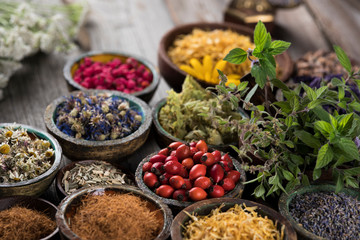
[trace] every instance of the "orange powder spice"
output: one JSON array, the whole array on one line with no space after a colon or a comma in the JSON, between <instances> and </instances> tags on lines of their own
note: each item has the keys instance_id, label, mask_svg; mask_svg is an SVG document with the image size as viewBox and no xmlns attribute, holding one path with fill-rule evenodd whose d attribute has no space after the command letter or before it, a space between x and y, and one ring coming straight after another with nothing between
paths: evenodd
<instances>
[{"instance_id":1,"label":"orange powder spice","mask_svg":"<svg viewBox=\"0 0 360 240\"><path fill-rule=\"evenodd\" d=\"M8 209L0 212L0 240L37 240L45 237L52 233L56 228L56 223L49 218L48 216L41 212L23 207L17 206Z\"/></svg>"},{"instance_id":2,"label":"orange powder spice","mask_svg":"<svg viewBox=\"0 0 360 240\"><path fill-rule=\"evenodd\" d=\"M113 194L115 195L90 196L83 200L82 204L77 210L70 222L70 229L82 239L92 240L107 239L122 239L126 240L141 239L155 239L164 224L163 218L158 217L157 210L152 212L148 206L148 202L136 196L129 194Z\"/></svg>"}]
</instances>

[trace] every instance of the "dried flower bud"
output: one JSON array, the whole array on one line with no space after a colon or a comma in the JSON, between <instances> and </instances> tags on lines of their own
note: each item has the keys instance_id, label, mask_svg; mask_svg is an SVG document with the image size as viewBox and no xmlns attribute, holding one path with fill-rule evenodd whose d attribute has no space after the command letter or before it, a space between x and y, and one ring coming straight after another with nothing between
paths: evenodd
<instances>
[{"instance_id":1,"label":"dried flower bud","mask_svg":"<svg viewBox=\"0 0 360 240\"><path fill-rule=\"evenodd\" d=\"M142 120L142 116L140 115L135 115L135 120L141 122Z\"/></svg>"},{"instance_id":2,"label":"dried flower bud","mask_svg":"<svg viewBox=\"0 0 360 240\"><path fill-rule=\"evenodd\" d=\"M8 154L10 151L11 150L9 145L6 143L5 143L1 145L0 148L0 153L4 154Z\"/></svg>"}]
</instances>

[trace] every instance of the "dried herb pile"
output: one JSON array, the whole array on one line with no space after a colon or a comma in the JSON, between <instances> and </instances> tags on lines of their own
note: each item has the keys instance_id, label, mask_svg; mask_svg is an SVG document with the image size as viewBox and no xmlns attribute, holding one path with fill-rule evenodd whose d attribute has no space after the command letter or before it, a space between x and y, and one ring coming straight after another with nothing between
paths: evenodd
<instances>
[{"instance_id":1,"label":"dried herb pile","mask_svg":"<svg viewBox=\"0 0 360 240\"><path fill-rule=\"evenodd\" d=\"M163 219L159 219L156 215L156 211L151 211L147 206L147 202L136 196L129 194L113 194L115 195L90 196L83 200L82 205L78 208L74 217L70 219L70 226L71 230L83 239L91 240L108 239L121 239L125 240L142 239L153 239L157 236L164 224Z\"/></svg>"},{"instance_id":2,"label":"dried herb pile","mask_svg":"<svg viewBox=\"0 0 360 240\"><path fill-rule=\"evenodd\" d=\"M16 206L6 210L0 211L0 239L5 240L37 240L45 237L53 232L56 228L56 223L43 213L35 210L25 208L25 207Z\"/></svg>"},{"instance_id":3,"label":"dried herb pile","mask_svg":"<svg viewBox=\"0 0 360 240\"><path fill-rule=\"evenodd\" d=\"M26 130L21 128L10 127L0 128L0 183L5 183L9 182L12 183L32 179L46 172L51 166L51 158L54 154L54 152L49 141L41 139L38 139L33 133L31 138Z\"/></svg>"},{"instance_id":4,"label":"dried herb pile","mask_svg":"<svg viewBox=\"0 0 360 240\"><path fill-rule=\"evenodd\" d=\"M237 140L238 136L236 127L228 127L228 125L222 125L217 122L222 121L226 123L234 121L238 121L242 119L241 115L237 112L233 111L229 103L220 104L220 101L210 92L201 87L192 77L188 76L184 82L181 93L177 93L173 90L169 90L166 104L162 107L159 113L159 122L164 129L172 135L178 138L189 142L204 139L208 144L217 145L231 143Z\"/></svg>"},{"instance_id":5,"label":"dried herb pile","mask_svg":"<svg viewBox=\"0 0 360 240\"><path fill-rule=\"evenodd\" d=\"M142 119L142 114L131 108L128 101L119 97L101 93L93 95L88 95L81 92L65 99L65 100L57 109L55 119L56 125L61 131L70 136L80 139L99 141L119 139L127 136L136 131L140 127Z\"/></svg>"},{"instance_id":6,"label":"dried herb pile","mask_svg":"<svg viewBox=\"0 0 360 240\"><path fill-rule=\"evenodd\" d=\"M207 216L199 216L189 215L191 219L188 225L186 225L183 234L185 240L228 239L246 240L251 239L274 240L279 240L284 238L284 225L282 228L281 232L277 230L277 223L274 224L272 220L267 218L267 216L263 217L256 212L257 207L249 207L238 205L237 204L223 213L221 210L222 206L215 209Z\"/></svg>"},{"instance_id":7,"label":"dried herb pile","mask_svg":"<svg viewBox=\"0 0 360 240\"><path fill-rule=\"evenodd\" d=\"M289 211L293 218L307 230L321 237L332 240L355 240L360 239L360 201L343 193L336 194L332 192L315 192L311 193L307 193L300 195L296 195L289 205Z\"/></svg>"},{"instance_id":8,"label":"dried herb pile","mask_svg":"<svg viewBox=\"0 0 360 240\"><path fill-rule=\"evenodd\" d=\"M66 193L70 194L80 188L84 187L88 187L96 185L121 185L125 184L134 185L131 179L128 178L125 173L115 167L109 163L101 161L87 165L83 164L77 164L70 170L65 172L62 181L62 185Z\"/></svg>"}]
</instances>

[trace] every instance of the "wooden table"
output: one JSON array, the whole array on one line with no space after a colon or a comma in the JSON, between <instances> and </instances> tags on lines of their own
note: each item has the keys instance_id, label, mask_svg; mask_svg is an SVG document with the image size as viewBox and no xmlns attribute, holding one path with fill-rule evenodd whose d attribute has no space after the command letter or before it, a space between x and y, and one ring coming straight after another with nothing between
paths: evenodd
<instances>
[{"instance_id":1,"label":"wooden table","mask_svg":"<svg viewBox=\"0 0 360 240\"><path fill-rule=\"evenodd\" d=\"M157 64L157 50L161 37L174 26L179 24L197 21L222 21L224 11L229 3L229 0L127 0L120 1L116 0L89 0L91 11L85 27L88 33L92 50L112 50L123 51L143 56L152 62ZM307 51L320 49L330 49L329 42L335 42L343 47L348 52L353 51L352 57L360 62L359 55L360 48L356 45L359 38L359 7L358 0L341 1L341 6L338 0L319 0L315 1L305 0L306 4L293 9L278 10L276 16L277 27L275 34L276 38L293 42L289 52L293 59L297 59ZM67 93L68 91L62 72L63 66L68 58L78 55L81 51L77 51L68 56L39 54L24 61L24 67L13 76L5 92L5 99L0 102L0 122L15 122L30 125L45 130L43 118L45 107L54 99ZM138 152L124 159L133 173L139 162L147 155L159 149L152 131L145 145ZM149 105L153 106L159 100L167 96L166 92L170 88L163 79ZM56 204L60 203L53 184L42 197ZM64 156L62 166L71 161ZM335 29L321 30L327 24ZM347 9L352 13L345 16ZM319 14L315 19L314 14ZM357 34L357 38L351 39Z\"/></svg>"}]
</instances>

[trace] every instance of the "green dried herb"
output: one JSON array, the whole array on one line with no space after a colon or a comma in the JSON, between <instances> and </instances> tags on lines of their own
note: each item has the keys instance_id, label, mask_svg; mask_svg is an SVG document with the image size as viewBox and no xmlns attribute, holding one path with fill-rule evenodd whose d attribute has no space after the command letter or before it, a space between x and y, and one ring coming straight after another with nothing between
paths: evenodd
<instances>
[{"instance_id":1,"label":"green dried herb","mask_svg":"<svg viewBox=\"0 0 360 240\"><path fill-rule=\"evenodd\" d=\"M188 76L185 80L181 93L177 93L171 89L168 93L167 102L161 109L159 113L159 121L162 127L173 136L188 141L193 141L203 139L209 144L218 145L231 143L237 140L238 138L237 134L238 130L235 124L229 125L233 121L238 121L242 119L241 114L232 110L231 105L227 102L221 103L221 99L218 98L209 91L207 91L198 84L192 77Z\"/></svg>"}]
</instances>

